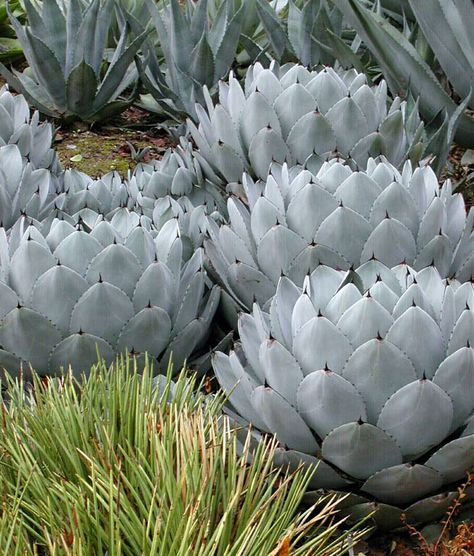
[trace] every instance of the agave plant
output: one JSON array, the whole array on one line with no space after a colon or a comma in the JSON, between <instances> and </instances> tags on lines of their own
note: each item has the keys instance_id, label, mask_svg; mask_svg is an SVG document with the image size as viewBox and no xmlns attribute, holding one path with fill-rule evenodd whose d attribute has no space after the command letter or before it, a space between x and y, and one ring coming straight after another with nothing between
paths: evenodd
<instances>
[{"instance_id":1,"label":"agave plant","mask_svg":"<svg viewBox=\"0 0 474 556\"><path fill-rule=\"evenodd\" d=\"M110 362L116 354L126 349L134 353L148 353L166 366L171 355L178 369L190 357L206 336L219 299L219 289L209 285L203 267L203 250L197 250L188 262L183 263L183 246L176 229L165 228L155 236L141 224L137 213L117 213L110 223L96 215L97 220L89 234L85 230L89 228L82 219L76 227L66 220L54 220L44 233L36 226L28 226L23 233L11 234L8 242L4 230L0 230L0 283L1 293L0 332L0 365L13 373L17 373L22 363L31 364L41 374L53 374L71 364L76 372L87 370L97 357L97 349L105 360Z\"/></svg>"},{"instance_id":2,"label":"agave plant","mask_svg":"<svg viewBox=\"0 0 474 556\"><path fill-rule=\"evenodd\" d=\"M202 88L205 84L212 92L216 89L219 80L226 76L234 60L240 35L243 12L243 5L234 11L233 0L223 0L212 24L209 19L208 0L186 1L182 8L177 0L170 0L169 4L159 9L152 1L148 5L159 38L166 64L166 70L162 69L154 48L150 44L145 50L145 59L138 62L141 78L147 90L165 115L179 122L183 121L188 115L196 119L195 102L204 103Z\"/></svg>"},{"instance_id":3,"label":"agave plant","mask_svg":"<svg viewBox=\"0 0 474 556\"><path fill-rule=\"evenodd\" d=\"M364 70L361 58L357 56L343 38L343 34L346 30L343 25L343 20L341 12L326 0L291 0L284 2L286 6L278 12L275 6L265 0L255 0L258 13L270 43L270 50L274 58L280 62L297 61L306 67L314 67L320 64L333 66L339 63L345 67L354 67L360 71ZM356 35L352 30L351 35L354 40Z\"/></svg>"},{"instance_id":4,"label":"agave plant","mask_svg":"<svg viewBox=\"0 0 474 556\"><path fill-rule=\"evenodd\" d=\"M60 165L52 145L54 130L50 123L39 121L39 113L35 112L30 116L30 110L24 95L12 95L9 91L7 86L3 86L0 90L0 146L11 144L17 145L23 158L29 162L35 168L46 168L57 174L60 170Z\"/></svg>"},{"instance_id":5,"label":"agave plant","mask_svg":"<svg viewBox=\"0 0 474 556\"><path fill-rule=\"evenodd\" d=\"M29 24L24 26L10 13L10 17L24 51L29 67L22 74L14 69L12 74L4 65L0 64L0 72L13 88L24 95L40 112L67 122L79 119L88 122L104 119L125 109L130 102L117 99L135 78L133 60L147 33L142 33L127 46L128 27L124 27L118 44L109 63L105 50L107 35L111 20L113 0L94 0L85 6L78 0L63 3L58 0L46 0L41 3L41 8L27 0L25 4Z\"/></svg>"},{"instance_id":6,"label":"agave plant","mask_svg":"<svg viewBox=\"0 0 474 556\"><path fill-rule=\"evenodd\" d=\"M194 151L190 142L181 137L180 143L176 148L168 150L160 160L156 160L151 163L142 163L137 166L127 181L131 196L143 206L152 207L155 200L166 196L170 196L177 200L186 197L193 206L205 206L208 214L218 211L225 211L225 203L223 198L222 189L216 186L219 179L206 162Z\"/></svg>"},{"instance_id":7,"label":"agave plant","mask_svg":"<svg viewBox=\"0 0 474 556\"><path fill-rule=\"evenodd\" d=\"M471 149L474 145L474 120L465 110L466 106L474 107L474 98L472 91L474 80L474 12L471 0L428 0L421 2L414 0L408 0L411 11L419 24L424 36L436 57L449 82L464 102L458 105L445 90L436 76L435 72L406 36L381 15L365 7L357 0L331 0L341 11L352 27L356 30L379 64L392 92L397 95L410 89L415 96L419 96L421 113L428 121L445 111L451 128L449 135L453 135L458 143Z\"/></svg>"},{"instance_id":8,"label":"agave plant","mask_svg":"<svg viewBox=\"0 0 474 556\"><path fill-rule=\"evenodd\" d=\"M21 152L17 145L12 144L0 147L0 225L8 230L12 227L21 215L26 215L39 220L45 218L52 209L58 198L56 181L49 171L44 168L35 169L32 163L24 163Z\"/></svg>"},{"instance_id":9,"label":"agave plant","mask_svg":"<svg viewBox=\"0 0 474 556\"><path fill-rule=\"evenodd\" d=\"M315 176L308 171L274 165L266 181L254 183L250 178L243 179L248 206L234 196L228 200L229 223L221 226L210 219L205 248L217 278L238 307L250 309L255 298L262 306L274 295L279 278L283 273L301 287L306 274L321 264L344 270L357 267L375 258L390 268L404 262L419 270L434 264L443 278L455 276L462 282L470 280L474 275L474 236L473 231L474 209L467 216L462 195L453 193L449 180L441 188L430 166L412 170L411 162L406 162L400 174L393 165L370 159L366 171L354 172L346 165L334 159L325 163Z\"/></svg>"},{"instance_id":10,"label":"agave plant","mask_svg":"<svg viewBox=\"0 0 474 556\"><path fill-rule=\"evenodd\" d=\"M446 282L432 266L417 273L405 264L391 270L373 259L365 264L355 273L339 271L321 265L308 276L302 289L285 277L281 278L267 315L256 303L252 314L242 314L239 319L240 343L230 355L216 353L213 363L219 383L228 393L232 408L261 431L276 434L281 444L279 462L290 467L317 465L310 489L342 489L353 492L352 511L360 516L376 510L375 519L384 528L401 526L400 517L404 512L410 522L432 521L444 514L456 495L456 484L474 464L474 420L468 421L474 410L474 294L473 283Z\"/></svg>"},{"instance_id":11,"label":"agave plant","mask_svg":"<svg viewBox=\"0 0 474 556\"><path fill-rule=\"evenodd\" d=\"M219 96L220 103L214 106L211 100L207 98L207 112L198 105L199 127L188 119L188 127L202 157L225 182L240 182L244 170L254 177L265 179L271 161L293 165L303 165L316 172L325 160L338 154L364 168L369 157L384 154L396 167L408 157L418 160L423 150L421 139L423 126L415 111L408 116L405 105L397 98L387 111L387 95L385 81L373 89L367 85L365 76L353 70L339 74L331 68L311 72L299 64L280 67L274 62L269 70L257 63L247 71L244 91L235 77L230 76L228 83L222 83Z\"/></svg>"}]
</instances>

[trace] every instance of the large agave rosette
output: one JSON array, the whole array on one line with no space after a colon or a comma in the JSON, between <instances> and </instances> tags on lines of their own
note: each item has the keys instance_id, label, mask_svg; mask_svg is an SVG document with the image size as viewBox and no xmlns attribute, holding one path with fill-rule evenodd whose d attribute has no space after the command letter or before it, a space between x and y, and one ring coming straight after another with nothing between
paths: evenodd
<instances>
[{"instance_id":1,"label":"large agave rosette","mask_svg":"<svg viewBox=\"0 0 474 556\"><path fill-rule=\"evenodd\" d=\"M374 258L390 267L404 262L419 270L434 264L443 278L455 276L462 283L474 276L474 210L467 215L462 195L453 193L449 180L440 186L434 173L429 166L414 169L408 161L401 172L387 162L370 159L366 171L354 171L336 159L324 164L317 174L304 170L273 165L265 182L256 182L244 176L245 202L233 196L228 201L229 223L219 226L210 220L208 230L210 239L205 242L206 251L218 279L237 307L250 309L255 298L263 307L274 294L279 278L283 273L301 287L305 276L320 264L343 270L358 266Z\"/></svg>"},{"instance_id":2,"label":"large agave rosette","mask_svg":"<svg viewBox=\"0 0 474 556\"><path fill-rule=\"evenodd\" d=\"M382 81L376 88L368 86L366 76L353 70L340 74L331 68L311 72L299 65L272 66L266 70L258 63L248 69L244 91L236 78L231 75L228 81L220 84L219 103L215 105L207 94L206 109L197 104L198 127L188 119L189 130L197 146L199 155L225 183L240 183L243 171L254 177L265 179L269 166L273 162L302 165L316 172L324 161L338 155L364 168L370 156L384 155L397 167L408 157L416 162L424 151L421 141L423 125L415 111L408 117L406 104L397 99L388 107L386 82Z\"/></svg>"},{"instance_id":3,"label":"large agave rosette","mask_svg":"<svg viewBox=\"0 0 474 556\"><path fill-rule=\"evenodd\" d=\"M40 374L53 374L70 365L77 372L87 370L97 359L97 350L107 362L126 349L135 354L147 353L165 367L171 355L177 370L185 360L192 360L206 337L219 300L219 289L208 282L203 265L203 251L199 248L187 262L183 262L183 247L176 221L172 221L158 233L146 227L138 214L122 209L109 223L97 215L92 228L81 220L74 226L70 221L56 219L42 231L42 224L28 226L23 232L19 224L8 237L0 228L0 366L15 374L22 364L26 371L29 363ZM93 222L92 211L82 214L89 217L89 225Z\"/></svg>"},{"instance_id":4,"label":"large agave rosette","mask_svg":"<svg viewBox=\"0 0 474 556\"><path fill-rule=\"evenodd\" d=\"M391 270L373 259L349 274L322 265L308 276L302 289L285 277L281 278L267 314L256 303L252 314L242 314L239 319L240 343L231 354L217 353L212 363L220 384L228 393L234 410L261 431L275 433L281 443L280 463L292 466L319 464L309 486L313 489L340 489L352 492L353 511L360 515L378 509L376 519L382 527L399 527L402 511L413 522L429 521L443 514L455 496L456 484L474 464L474 294L473 283L446 282L432 266L417 273L405 264Z\"/></svg>"}]
</instances>

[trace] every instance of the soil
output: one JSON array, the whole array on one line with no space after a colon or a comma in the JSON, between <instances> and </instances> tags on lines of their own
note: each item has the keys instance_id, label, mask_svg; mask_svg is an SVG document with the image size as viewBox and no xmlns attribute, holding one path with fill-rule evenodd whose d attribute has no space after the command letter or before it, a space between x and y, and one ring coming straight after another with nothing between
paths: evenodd
<instances>
[{"instance_id":1,"label":"soil","mask_svg":"<svg viewBox=\"0 0 474 556\"><path fill-rule=\"evenodd\" d=\"M127 177L128 171L133 169L139 161L161 158L165 151L176 143L166 133L151 123L147 117L146 113L136 108L129 108L114 125L88 128L82 129L78 126L67 129L59 129L56 134L54 145L60 160L64 168L73 168L86 173L95 178L103 175L111 171L118 171L123 178ZM140 158L134 158L131 146L138 153L144 149L144 155Z\"/></svg>"}]
</instances>

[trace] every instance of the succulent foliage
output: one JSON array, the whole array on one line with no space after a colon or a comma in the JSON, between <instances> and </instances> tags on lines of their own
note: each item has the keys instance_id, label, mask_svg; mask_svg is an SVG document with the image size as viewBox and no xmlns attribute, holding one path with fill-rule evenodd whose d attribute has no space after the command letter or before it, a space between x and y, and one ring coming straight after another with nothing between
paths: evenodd
<instances>
[{"instance_id":1,"label":"succulent foliage","mask_svg":"<svg viewBox=\"0 0 474 556\"><path fill-rule=\"evenodd\" d=\"M108 362L125 349L137 355L147 352L166 366L171 355L178 369L201 344L207 335L219 298L219 290L208 283L204 269L202 249L196 250L189 260L183 264L183 249L175 220L156 234L142 226L138 215L124 210L114 215L110 223L96 215L96 223L91 232L81 219L76 227L66 220L54 220L44 234L35 226L28 226L21 235L16 228L8 240L1 229L0 283L1 293L0 331L0 365L17 375L21 364L30 364L40 374L54 374L70 364L76 372L87 370L97 357L97 351ZM87 209L85 216L91 220L91 210Z\"/></svg>"},{"instance_id":2,"label":"succulent foliage","mask_svg":"<svg viewBox=\"0 0 474 556\"><path fill-rule=\"evenodd\" d=\"M227 183L240 182L244 171L255 177L265 179L271 162L305 166L314 171L318 170L326 159L339 155L364 168L370 156L385 155L396 167L408 157L416 161L421 157L423 151L422 136L423 126L415 110L408 115L406 104L397 99L388 108L386 84L383 80L377 87L368 87L365 75L352 70L341 74L328 67L319 71L309 71L301 65L287 65L280 67L274 63L270 69L265 69L258 63L247 71L244 90L234 76L220 86L219 103L214 105L208 96L206 107L197 106L199 126L188 120L188 127L202 157Z\"/></svg>"},{"instance_id":3,"label":"succulent foliage","mask_svg":"<svg viewBox=\"0 0 474 556\"><path fill-rule=\"evenodd\" d=\"M123 27L120 38L109 63L105 49L108 30L112 20L113 0L95 0L85 5L78 0L63 3L56 0L44 0L40 7L27 0L25 4L29 24L24 26L11 14L10 19L24 50L29 66L22 74L15 69L12 73L0 63L0 72L14 89L21 93L42 113L66 121L80 120L91 122L104 119L125 109L129 103L118 98L136 77L133 60L147 33L140 34L128 45L128 26Z\"/></svg>"},{"instance_id":4,"label":"succulent foliage","mask_svg":"<svg viewBox=\"0 0 474 556\"><path fill-rule=\"evenodd\" d=\"M448 147L454 137L459 144L472 148L474 144L474 120L465 110L466 106L474 104L472 93L474 81L474 12L471 0L429 0L421 2L409 0L409 4L413 13L447 78L462 100L458 106L441 84L434 71L406 36L380 14L363 6L359 0L331 0L341 11L352 27L356 30L379 64L392 92L396 94L410 90L414 96L419 97L421 114L429 121L440 114L445 114L446 127L450 128L446 145Z\"/></svg>"},{"instance_id":5,"label":"succulent foliage","mask_svg":"<svg viewBox=\"0 0 474 556\"><path fill-rule=\"evenodd\" d=\"M434 264L442 277L456 277L461 282L469 281L474 275L474 238L473 229L474 209L467 214L462 196L453 192L449 180L441 188L430 166L413 170L410 162L406 162L401 172L386 162L369 161L366 171L353 171L341 161L334 159L325 163L316 175L308 171L274 165L265 182L255 182L249 178L243 180L248 206L235 196L228 200L229 223L220 225L213 221L209 221L206 251L218 279L239 308L250 309L254 299L264 306L273 295L282 273L301 287L306 275L320 264L343 270L356 268L374 258L390 268L404 262L419 270Z\"/></svg>"},{"instance_id":6,"label":"succulent foliage","mask_svg":"<svg viewBox=\"0 0 474 556\"><path fill-rule=\"evenodd\" d=\"M402 510L411 522L431 521L442 515L456 495L455 482L461 480L473 463L474 441L474 309L474 287L471 283L446 282L432 266L417 273L405 264L391 270L377 261L367 261L355 274L320 266L308 276L302 290L284 276L279 280L277 292L267 313L255 304L252 314L242 314L239 319L240 344L229 356L218 352L212 361L221 386L230 394L230 403L241 416L262 431L276 434L282 445L278 461L283 465L318 464L310 489L346 489L358 495L352 498L353 511L365 516L377 508L376 519L382 527L399 527Z\"/></svg>"}]
</instances>

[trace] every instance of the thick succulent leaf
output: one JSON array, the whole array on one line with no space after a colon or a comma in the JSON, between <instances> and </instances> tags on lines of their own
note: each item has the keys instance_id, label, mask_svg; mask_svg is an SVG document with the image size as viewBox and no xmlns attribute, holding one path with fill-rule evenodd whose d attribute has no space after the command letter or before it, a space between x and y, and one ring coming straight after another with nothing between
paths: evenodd
<instances>
[{"instance_id":1,"label":"thick succulent leaf","mask_svg":"<svg viewBox=\"0 0 474 556\"><path fill-rule=\"evenodd\" d=\"M70 366L76 376L81 376L84 372L88 373L93 365L97 363L99 357L108 365L112 363L115 355L111 345L102 338L89 334L83 333L79 334L77 333L67 337L56 346L49 357L48 372L59 372L62 368L67 370Z\"/></svg>"},{"instance_id":2,"label":"thick succulent leaf","mask_svg":"<svg viewBox=\"0 0 474 556\"><path fill-rule=\"evenodd\" d=\"M85 279L73 270L61 265L57 265L52 267L39 277L34 286L31 297L31 307L49 319L64 335L68 330L72 310L76 303L83 293L87 290L89 286Z\"/></svg>"},{"instance_id":3,"label":"thick succulent leaf","mask_svg":"<svg viewBox=\"0 0 474 556\"><path fill-rule=\"evenodd\" d=\"M325 115L335 133L337 139L336 143L336 147L339 153L346 157L348 156L351 150L360 138L368 134L368 124L364 115L352 97L345 97L332 106L330 110Z\"/></svg>"},{"instance_id":4,"label":"thick succulent leaf","mask_svg":"<svg viewBox=\"0 0 474 556\"><path fill-rule=\"evenodd\" d=\"M374 299L365 295L364 297L347 309L338 321L337 326L345 335L349 340L355 349L364 343L378 336L384 337L393 323L393 319L388 311Z\"/></svg>"},{"instance_id":5,"label":"thick succulent leaf","mask_svg":"<svg viewBox=\"0 0 474 556\"><path fill-rule=\"evenodd\" d=\"M335 465L344 472L358 479L365 479L377 471L398 464L402 463L402 456L398 447L392 439L380 429L367 423L356 422L344 424L333 430L324 440L322 446L322 455L324 459Z\"/></svg>"},{"instance_id":6,"label":"thick succulent leaf","mask_svg":"<svg viewBox=\"0 0 474 556\"><path fill-rule=\"evenodd\" d=\"M430 468L420 465L403 464L384 469L375 474L366 481L361 490L375 496L377 499L389 504L408 504L439 489L442 483L441 475L436 471Z\"/></svg>"},{"instance_id":7,"label":"thick succulent leaf","mask_svg":"<svg viewBox=\"0 0 474 556\"><path fill-rule=\"evenodd\" d=\"M258 244L266 233L274 226L278 223L284 223L285 219L284 210L282 214L280 209L266 197L263 196L258 198L251 212L251 225L252 233L256 243Z\"/></svg>"},{"instance_id":8,"label":"thick succulent leaf","mask_svg":"<svg viewBox=\"0 0 474 556\"><path fill-rule=\"evenodd\" d=\"M304 86L299 83L295 83L282 91L280 95L275 100L273 106L275 111L278 116L280 122L283 138L286 140L291 129L296 122L304 115L314 111L316 108L316 103L314 98L307 90Z\"/></svg>"},{"instance_id":9,"label":"thick succulent leaf","mask_svg":"<svg viewBox=\"0 0 474 556\"><path fill-rule=\"evenodd\" d=\"M365 262L374 257L388 267L392 267L404 262L412 264L416 255L416 244L412 234L402 223L393 218L385 218L371 233L366 242L363 248L361 256L361 262Z\"/></svg>"},{"instance_id":10,"label":"thick succulent leaf","mask_svg":"<svg viewBox=\"0 0 474 556\"><path fill-rule=\"evenodd\" d=\"M7 351L26 362L30 363L38 373L43 374L48 371L48 357L54 346L61 341L61 334L53 324L40 314L26 307L20 307L9 312L0 323L0 345Z\"/></svg>"},{"instance_id":11,"label":"thick succulent leaf","mask_svg":"<svg viewBox=\"0 0 474 556\"><path fill-rule=\"evenodd\" d=\"M265 422L268 429L275 434L280 442L289 448L311 454L317 452L319 447L312 433L295 409L276 392L270 388L263 386L259 386L254 390L251 400L254 408Z\"/></svg>"},{"instance_id":12,"label":"thick succulent leaf","mask_svg":"<svg viewBox=\"0 0 474 556\"><path fill-rule=\"evenodd\" d=\"M263 179L267 178L270 165L274 162L280 163L291 162L289 150L281 135L270 128L266 127L256 133L250 143L249 148L249 156L253 171L258 178Z\"/></svg>"},{"instance_id":13,"label":"thick succulent leaf","mask_svg":"<svg viewBox=\"0 0 474 556\"><path fill-rule=\"evenodd\" d=\"M434 375L433 382L445 391L452 400L454 412L452 426L453 430L462 425L471 414L474 408L474 398L472 394L474 391L474 348L470 347L463 347L451 354L443 361Z\"/></svg>"},{"instance_id":14,"label":"thick succulent leaf","mask_svg":"<svg viewBox=\"0 0 474 556\"><path fill-rule=\"evenodd\" d=\"M314 153L322 156L333 151L336 147L336 137L334 131L326 118L319 111L314 111L306 114L297 120L291 129L288 135L287 142L289 149L294 161L300 164L304 164L308 157Z\"/></svg>"},{"instance_id":15,"label":"thick succulent leaf","mask_svg":"<svg viewBox=\"0 0 474 556\"><path fill-rule=\"evenodd\" d=\"M257 256L260 267L265 274L276 284L281 274L286 272L292 261L304 248L306 244L303 240L292 231L280 225L276 225L269 230L261 240L257 248Z\"/></svg>"},{"instance_id":16,"label":"thick succulent leaf","mask_svg":"<svg viewBox=\"0 0 474 556\"><path fill-rule=\"evenodd\" d=\"M324 313L326 306L336 293L343 285L343 274L339 271L329 266L319 265L309 276L309 291L311 296L311 300L316 310Z\"/></svg>"},{"instance_id":17,"label":"thick succulent leaf","mask_svg":"<svg viewBox=\"0 0 474 556\"><path fill-rule=\"evenodd\" d=\"M290 265L287 272L288 277L296 283L302 284L306 276L320 266L325 266L333 268L339 268L343 270L349 270L352 264L331 248L318 244L310 244L298 254Z\"/></svg>"},{"instance_id":18,"label":"thick succulent leaf","mask_svg":"<svg viewBox=\"0 0 474 556\"><path fill-rule=\"evenodd\" d=\"M57 58L47 45L40 39L34 35L26 27L26 35L31 46L32 64L39 82L55 102L55 108L60 112L66 111L66 85L61 67Z\"/></svg>"},{"instance_id":19,"label":"thick succulent leaf","mask_svg":"<svg viewBox=\"0 0 474 556\"><path fill-rule=\"evenodd\" d=\"M43 273L56 264L56 260L46 248L33 240L23 241L12 257L9 272L9 281L10 285L16 292L20 298L24 302L30 298L32 289L38 277Z\"/></svg>"},{"instance_id":20,"label":"thick succulent leaf","mask_svg":"<svg viewBox=\"0 0 474 556\"><path fill-rule=\"evenodd\" d=\"M472 467L472 462L474 450L474 435L471 435L453 440L443 446L426 461L425 465L434 469L441 474L444 483L449 483L461 480Z\"/></svg>"},{"instance_id":21,"label":"thick succulent leaf","mask_svg":"<svg viewBox=\"0 0 474 556\"><path fill-rule=\"evenodd\" d=\"M204 276L204 272L197 272L193 277L185 291L181 293L179 301L179 307L173 320L173 332L174 334L178 333L187 326L190 322L198 317L199 308L202 302L205 289Z\"/></svg>"},{"instance_id":22,"label":"thick succulent leaf","mask_svg":"<svg viewBox=\"0 0 474 556\"><path fill-rule=\"evenodd\" d=\"M444 355L444 347L443 338L439 327L433 319L424 311L420 307L412 306L399 317L393 324L388 333L386 338L404 352L410 359L414 365L419 379L425 376L428 378L432 378L436 370L443 359ZM420 351L420 345L425 347Z\"/></svg>"},{"instance_id":23,"label":"thick succulent leaf","mask_svg":"<svg viewBox=\"0 0 474 556\"><path fill-rule=\"evenodd\" d=\"M325 316L334 323L337 323L343 314L360 300L362 296L359 289L352 283L348 283L337 291L337 293L331 298L324 311Z\"/></svg>"},{"instance_id":24,"label":"thick succulent leaf","mask_svg":"<svg viewBox=\"0 0 474 556\"><path fill-rule=\"evenodd\" d=\"M433 320L438 320L438 315L436 315L435 311L430 301L423 288L417 283L412 283L398 300L393 310L393 318L396 320L407 310L414 305L418 306L429 315L430 315Z\"/></svg>"},{"instance_id":25,"label":"thick succulent leaf","mask_svg":"<svg viewBox=\"0 0 474 556\"><path fill-rule=\"evenodd\" d=\"M0 319L4 317L8 313L16 307L17 307L19 301L17 296L15 292L6 284L0 281Z\"/></svg>"},{"instance_id":26,"label":"thick succulent leaf","mask_svg":"<svg viewBox=\"0 0 474 556\"><path fill-rule=\"evenodd\" d=\"M281 468L287 468L292 474L303 465L305 469L312 469L313 473L308 485L308 489L314 489L343 488L351 483L345 479L323 460L308 454L294 450L286 450L281 448L277 448L274 460L275 465Z\"/></svg>"},{"instance_id":27,"label":"thick succulent leaf","mask_svg":"<svg viewBox=\"0 0 474 556\"><path fill-rule=\"evenodd\" d=\"M372 501L351 506L347 509L341 511L341 517L347 517L347 523L352 524L357 522L362 519L371 518L378 531L382 532L389 531L400 528L402 524L402 516L403 512L400 508L390 505Z\"/></svg>"},{"instance_id":28,"label":"thick succulent leaf","mask_svg":"<svg viewBox=\"0 0 474 556\"><path fill-rule=\"evenodd\" d=\"M354 211L346 207L340 206L323 221L316 234L315 239L317 242L330 247L340 254L353 264L358 266L363 248L372 230L370 224L364 218Z\"/></svg>"},{"instance_id":29,"label":"thick succulent leaf","mask_svg":"<svg viewBox=\"0 0 474 556\"><path fill-rule=\"evenodd\" d=\"M89 265L93 258L99 254L102 250L102 246L98 240L85 232L79 231L71 234L61 241L55 250L54 255L61 264L74 270L82 276L85 276Z\"/></svg>"},{"instance_id":30,"label":"thick succulent leaf","mask_svg":"<svg viewBox=\"0 0 474 556\"><path fill-rule=\"evenodd\" d=\"M238 360L237 356L233 351L229 356L221 352L216 352L212 357L212 362L213 368L220 385L230 397L230 401L239 413L244 418L253 424L261 430L266 430L265 424L254 409L251 401L252 393L257 385L244 370Z\"/></svg>"},{"instance_id":31,"label":"thick succulent leaf","mask_svg":"<svg viewBox=\"0 0 474 556\"><path fill-rule=\"evenodd\" d=\"M300 364L305 375L307 375L314 371L327 368L335 372L340 373L343 367L353 350L348 339L326 318L321 316L312 319L303 326L295 336L293 344L293 350L296 358Z\"/></svg>"},{"instance_id":32,"label":"thick succulent leaf","mask_svg":"<svg viewBox=\"0 0 474 556\"><path fill-rule=\"evenodd\" d=\"M392 218L404 224L411 232L414 237L417 235L419 226L419 219L416 207L410 194L406 188L399 182L394 181L385 188L374 203L370 217L371 224L375 226L384 220L388 214Z\"/></svg>"},{"instance_id":33,"label":"thick succulent leaf","mask_svg":"<svg viewBox=\"0 0 474 556\"><path fill-rule=\"evenodd\" d=\"M291 350L293 337L291 324L293 311L296 303L302 292L295 284L285 277L281 277L277 285L276 291L271 303L270 312L270 319L272 331L272 335L282 343L289 350Z\"/></svg>"},{"instance_id":34,"label":"thick succulent leaf","mask_svg":"<svg viewBox=\"0 0 474 556\"><path fill-rule=\"evenodd\" d=\"M325 370L318 370L307 375L298 387L297 398L298 412L309 426L322 438L328 434L334 429L344 424L356 421L360 419L365 421L367 417L365 404L360 394L352 384L338 374Z\"/></svg>"},{"instance_id":35,"label":"thick succulent leaf","mask_svg":"<svg viewBox=\"0 0 474 556\"><path fill-rule=\"evenodd\" d=\"M466 346L474 345L474 309L466 307L457 321L454 328L448 344L448 355L449 355Z\"/></svg>"},{"instance_id":36,"label":"thick succulent leaf","mask_svg":"<svg viewBox=\"0 0 474 556\"><path fill-rule=\"evenodd\" d=\"M260 358L259 356L261 344L268 339L268 336L264 334L260 331L254 318L254 317L245 313L241 313L239 317L238 326L239 335L242 343L242 348L247 360L261 384L263 384L265 380L265 368L260 365Z\"/></svg>"},{"instance_id":37,"label":"thick succulent leaf","mask_svg":"<svg viewBox=\"0 0 474 556\"><path fill-rule=\"evenodd\" d=\"M335 192L335 196L337 200L343 203L343 205L361 214L364 218L369 219L373 204L380 194L382 190L378 184L363 172L353 172L348 178L341 183Z\"/></svg>"},{"instance_id":38,"label":"thick succulent leaf","mask_svg":"<svg viewBox=\"0 0 474 556\"><path fill-rule=\"evenodd\" d=\"M282 344L275 340L270 339L263 342L260 347L259 355L261 366L264 370L266 383L286 400L290 404L294 407L296 406L296 392L303 378L302 370L296 360L292 355Z\"/></svg>"},{"instance_id":39,"label":"thick succulent leaf","mask_svg":"<svg viewBox=\"0 0 474 556\"><path fill-rule=\"evenodd\" d=\"M264 0L257 0L256 7L263 26L272 46L272 49L275 53L277 59L281 59L286 50L287 51L291 52L291 45L287 35L274 9Z\"/></svg>"},{"instance_id":40,"label":"thick succulent leaf","mask_svg":"<svg viewBox=\"0 0 474 556\"><path fill-rule=\"evenodd\" d=\"M253 138L262 128L269 127L279 134L281 133L281 130L278 118L274 110L264 95L258 92L253 92L246 100L242 113L240 125L241 134L245 147L248 149Z\"/></svg>"},{"instance_id":41,"label":"thick succulent leaf","mask_svg":"<svg viewBox=\"0 0 474 556\"><path fill-rule=\"evenodd\" d=\"M91 262L89 266L85 277L89 284L93 284L102 279L112 284L123 291L131 298L135 289L138 280L142 273L139 261L132 252L122 245L116 244L107 247L96 256Z\"/></svg>"},{"instance_id":42,"label":"thick succulent leaf","mask_svg":"<svg viewBox=\"0 0 474 556\"><path fill-rule=\"evenodd\" d=\"M409 523L432 523L442 518L447 512L457 496L457 492L445 492L440 494L417 501L408 507L405 512L407 519Z\"/></svg>"},{"instance_id":43,"label":"thick succulent leaf","mask_svg":"<svg viewBox=\"0 0 474 556\"><path fill-rule=\"evenodd\" d=\"M121 352L125 350L141 353L148 352L152 355L157 358L167 346L170 339L171 329L171 321L167 313L162 309L158 307L146 307L133 317L123 328L120 333L117 344L117 350Z\"/></svg>"},{"instance_id":44,"label":"thick succulent leaf","mask_svg":"<svg viewBox=\"0 0 474 556\"><path fill-rule=\"evenodd\" d=\"M309 81L306 86L308 91L315 97L318 105L318 110L324 114L326 114L333 105L344 98L348 93L347 88L341 78L330 68L325 68Z\"/></svg>"},{"instance_id":45,"label":"thick succulent leaf","mask_svg":"<svg viewBox=\"0 0 474 556\"><path fill-rule=\"evenodd\" d=\"M97 80L93 68L87 64L83 59L79 64L73 68L67 78L66 91L68 110L72 113L84 118L87 118L91 111L97 88Z\"/></svg>"},{"instance_id":46,"label":"thick succulent leaf","mask_svg":"<svg viewBox=\"0 0 474 556\"><path fill-rule=\"evenodd\" d=\"M242 174L244 171L244 162L240 155L234 149L222 142L218 142L212 145L213 158L215 159L217 167L218 167L221 173L228 182L240 182L242 178Z\"/></svg>"},{"instance_id":47,"label":"thick succulent leaf","mask_svg":"<svg viewBox=\"0 0 474 556\"><path fill-rule=\"evenodd\" d=\"M29 366L25 364L20 359L11 353L0 348L0 374L3 374L4 369L12 378L19 378L21 372L24 379L27 379L29 373L27 371Z\"/></svg>"},{"instance_id":48,"label":"thick succulent leaf","mask_svg":"<svg viewBox=\"0 0 474 556\"><path fill-rule=\"evenodd\" d=\"M439 234L432 239L423 249L416 258L412 266L417 270L420 270L432 264L439 270L441 276L446 277L449 275L451 266L452 256L452 246L447 236L443 234Z\"/></svg>"},{"instance_id":49,"label":"thick succulent leaf","mask_svg":"<svg viewBox=\"0 0 474 556\"><path fill-rule=\"evenodd\" d=\"M453 417L453 404L450 398L439 386L428 380L418 380L403 387L391 396L382 409L377 425L393 438L407 459L416 457L426 452L444 440L449 434Z\"/></svg>"},{"instance_id":50,"label":"thick succulent leaf","mask_svg":"<svg viewBox=\"0 0 474 556\"><path fill-rule=\"evenodd\" d=\"M321 224L333 211L337 209L338 204L335 198L321 187L314 183L309 183L302 188L292 196L288 206L286 215L288 226L297 233L309 243L312 242L318 229Z\"/></svg>"},{"instance_id":51,"label":"thick succulent leaf","mask_svg":"<svg viewBox=\"0 0 474 556\"><path fill-rule=\"evenodd\" d=\"M392 313L396 305L400 298L380 279L375 284L370 287L370 296L374 299L379 303L391 314L392 314L392 318L396 318Z\"/></svg>"},{"instance_id":52,"label":"thick succulent leaf","mask_svg":"<svg viewBox=\"0 0 474 556\"><path fill-rule=\"evenodd\" d=\"M282 91L282 86L280 81L273 71L270 69L261 69L255 77L250 88L247 88L247 94L254 91L260 91L272 104Z\"/></svg>"},{"instance_id":53,"label":"thick succulent leaf","mask_svg":"<svg viewBox=\"0 0 474 556\"><path fill-rule=\"evenodd\" d=\"M355 386L362 396L366 404L369 423L376 424L381 410L390 396L406 385L416 380L416 375L414 367L406 355L395 346L386 340L372 339L355 350L343 368L342 375Z\"/></svg>"},{"instance_id":54,"label":"thick succulent leaf","mask_svg":"<svg viewBox=\"0 0 474 556\"><path fill-rule=\"evenodd\" d=\"M264 274L252 266L247 265L244 263L238 262L229 266L227 270L228 274L228 279L232 289L237 295L239 302L250 309L254 300L263 305L271 298L275 291L275 284Z\"/></svg>"},{"instance_id":55,"label":"thick succulent leaf","mask_svg":"<svg viewBox=\"0 0 474 556\"><path fill-rule=\"evenodd\" d=\"M72 333L81 331L101 337L114 346L122 328L134 315L133 305L128 297L125 293L115 286L106 282L98 282L89 288L78 301L72 312L70 325L70 329Z\"/></svg>"},{"instance_id":56,"label":"thick succulent leaf","mask_svg":"<svg viewBox=\"0 0 474 556\"><path fill-rule=\"evenodd\" d=\"M171 315L177 303L177 287L174 276L166 265L159 262L155 262L146 269L137 282L133 298L134 310L138 312L150 304L162 309L169 315Z\"/></svg>"}]
</instances>

